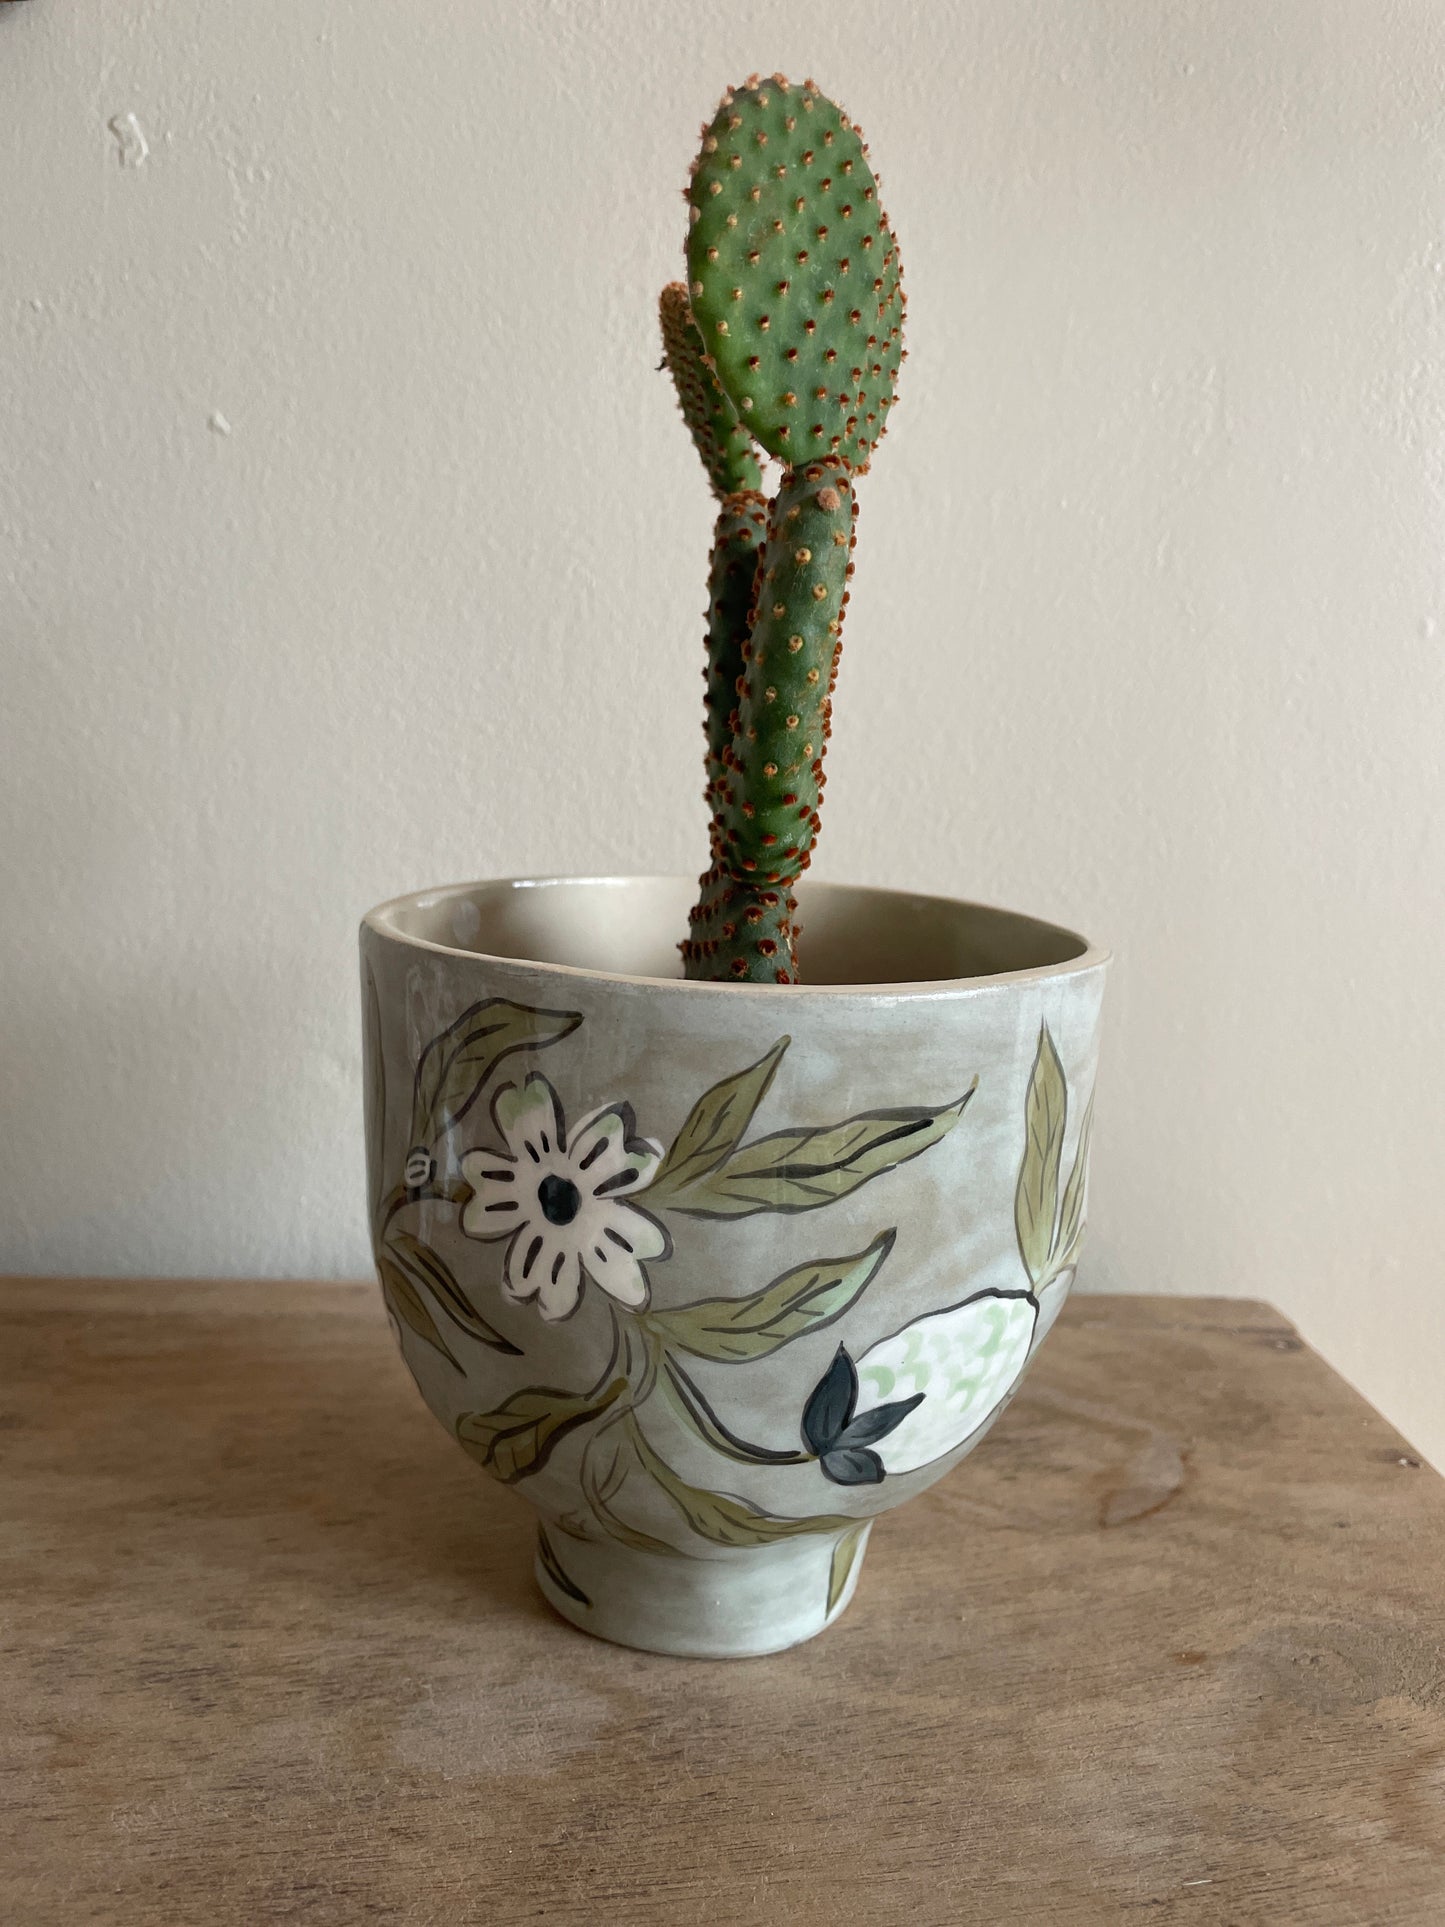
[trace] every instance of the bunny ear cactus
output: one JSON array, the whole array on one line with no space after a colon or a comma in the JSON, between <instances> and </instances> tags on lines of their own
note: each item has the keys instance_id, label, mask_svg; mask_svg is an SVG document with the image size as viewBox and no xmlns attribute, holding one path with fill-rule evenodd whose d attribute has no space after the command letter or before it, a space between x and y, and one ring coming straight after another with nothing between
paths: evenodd
<instances>
[{"instance_id":1,"label":"bunny ear cactus","mask_svg":"<svg viewBox=\"0 0 1445 1927\"><path fill-rule=\"evenodd\" d=\"M682 950L686 977L706 980L787 984L798 980L795 886L816 841L857 511L856 486L886 428L904 353L901 261L859 130L814 84L754 77L725 95L704 136L689 188L688 282L664 288L660 304L664 349L686 420L719 502L711 561L705 681L711 856ZM753 445L785 466L776 494L766 498Z\"/></svg>"},{"instance_id":2,"label":"bunny ear cactus","mask_svg":"<svg viewBox=\"0 0 1445 1927\"><path fill-rule=\"evenodd\" d=\"M719 501L726 501L731 494L761 489L761 469L750 439L707 364L683 283L671 283L662 290L659 309L665 360L677 390L682 413Z\"/></svg>"}]
</instances>

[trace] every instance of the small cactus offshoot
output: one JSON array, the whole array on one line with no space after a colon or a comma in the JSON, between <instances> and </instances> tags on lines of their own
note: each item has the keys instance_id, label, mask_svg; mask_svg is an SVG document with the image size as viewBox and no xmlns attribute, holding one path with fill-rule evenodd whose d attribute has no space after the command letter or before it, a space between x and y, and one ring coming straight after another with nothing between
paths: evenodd
<instances>
[{"instance_id":1,"label":"small cactus offshoot","mask_svg":"<svg viewBox=\"0 0 1445 1927\"><path fill-rule=\"evenodd\" d=\"M710 564L706 667L706 798L710 811L710 859L681 949L687 978L786 985L798 981L797 883L816 842L857 515L856 486L885 431L904 354L901 261L859 128L812 83L754 77L726 93L703 135L688 187L687 281L663 289L660 309L665 361L719 505ZM784 464L776 494L764 495L758 450Z\"/></svg>"}]
</instances>

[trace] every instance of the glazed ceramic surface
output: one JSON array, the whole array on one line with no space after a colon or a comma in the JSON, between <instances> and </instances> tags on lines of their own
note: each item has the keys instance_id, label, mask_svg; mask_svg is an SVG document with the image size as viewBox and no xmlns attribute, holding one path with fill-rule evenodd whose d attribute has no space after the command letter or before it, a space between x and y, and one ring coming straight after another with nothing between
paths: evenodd
<instances>
[{"instance_id":1,"label":"glazed ceramic surface","mask_svg":"<svg viewBox=\"0 0 1445 1927\"><path fill-rule=\"evenodd\" d=\"M976 1444L1009 1400L1070 1289L1084 1232L1093 1084L1106 956L1066 931L998 910L899 893L814 885L800 894L808 985L784 988L683 983L674 946L694 890L686 878L473 883L382 905L362 925L369 1197L376 1262L403 1355L428 1404L466 1452L538 1509L537 1580L561 1614L601 1636L658 1651L730 1656L779 1649L822 1630L849 1602L872 1517L932 1484Z\"/></svg>"}]
</instances>

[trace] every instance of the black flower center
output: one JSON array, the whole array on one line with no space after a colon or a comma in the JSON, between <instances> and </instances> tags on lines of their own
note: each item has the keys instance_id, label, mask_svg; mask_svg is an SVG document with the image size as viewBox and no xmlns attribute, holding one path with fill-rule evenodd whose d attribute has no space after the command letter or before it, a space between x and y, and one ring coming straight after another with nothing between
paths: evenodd
<instances>
[{"instance_id":1,"label":"black flower center","mask_svg":"<svg viewBox=\"0 0 1445 1927\"><path fill-rule=\"evenodd\" d=\"M570 1224L576 1217L580 1208L581 1196L578 1188L570 1179L550 1173L539 1182L537 1194L543 1215L552 1225L563 1226Z\"/></svg>"}]
</instances>

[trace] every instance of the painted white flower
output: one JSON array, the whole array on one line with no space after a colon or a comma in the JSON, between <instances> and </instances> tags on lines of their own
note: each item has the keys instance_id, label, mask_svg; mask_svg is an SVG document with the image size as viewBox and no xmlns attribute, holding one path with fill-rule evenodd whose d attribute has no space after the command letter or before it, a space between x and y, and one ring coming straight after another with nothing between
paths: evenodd
<instances>
[{"instance_id":1,"label":"painted white flower","mask_svg":"<svg viewBox=\"0 0 1445 1927\"><path fill-rule=\"evenodd\" d=\"M662 1146L636 1135L632 1108L623 1102L604 1106L568 1130L557 1094L546 1078L534 1073L523 1082L498 1089L490 1110L506 1151L475 1150L462 1155L461 1170L473 1193L460 1212L463 1233L483 1240L509 1239L503 1270L503 1290L515 1301L535 1300L544 1319L561 1320L575 1311L587 1278L631 1310L646 1306L650 1294L645 1264L671 1255L671 1240L662 1223L631 1200L649 1183L662 1156Z\"/></svg>"},{"instance_id":2,"label":"painted white flower","mask_svg":"<svg viewBox=\"0 0 1445 1927\"><path fill-rule=\"evenodd\" d=\"M854 1419L861 1420L870 1410L917 1398L917 1404L872 1447L886 1472L892 1474L913 1471L953 1451L995 1413L1016 1384L1028 1358L1040 1306L1030 1292L987 1290L959 1304L920 1319L874 1346L857 1361L858 1393Z\"/></svg>"}]
</instances>

